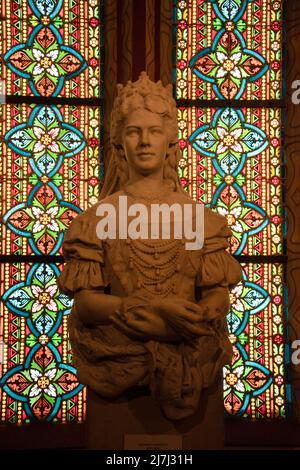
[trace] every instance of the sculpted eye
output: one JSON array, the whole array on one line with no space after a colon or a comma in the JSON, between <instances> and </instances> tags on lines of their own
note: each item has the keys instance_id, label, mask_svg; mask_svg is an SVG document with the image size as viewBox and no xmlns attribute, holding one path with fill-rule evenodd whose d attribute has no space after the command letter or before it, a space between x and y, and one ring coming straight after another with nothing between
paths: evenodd
<instances>
[{"instance_id":1,"label":"sculpted eye","mask_svg":"<svg viewBox=\"0 0 300 470\"><path fill-rule=\"evenodd\" d=\"M163 133L163 129L159 127L154 127L156 128L152 128L151 131L152 133L157 134L161 134Z\"/></svg>"},{"instance_id":2,"label":"sculpted eye","mask_svg":"<svg viewBox=\"0 0 300 470\"><path fill-rule=\"evenodd\" d=\"M138 132L140 131L136 128L130 128L126 130L126 135L130 136L136 134L140 133Z\"/></svg>"}]
</instances>

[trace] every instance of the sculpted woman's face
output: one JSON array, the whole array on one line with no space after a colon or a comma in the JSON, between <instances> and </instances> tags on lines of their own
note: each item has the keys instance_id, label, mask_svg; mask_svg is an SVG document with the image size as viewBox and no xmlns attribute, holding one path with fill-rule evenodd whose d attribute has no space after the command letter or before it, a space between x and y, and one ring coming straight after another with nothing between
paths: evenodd
<instances>
[{"instance_id":1,"label":"sculpted woman's face","mask_svg":"<svg viewBox=\"0 0 300 470\"><path fill-rule=\"evenodd\" d=\"M126 119L123 132L123 145L125 156L129 166L129 170L146 176L152 173L162 173L168 145L168 140L163 118L157 114L145 109L138 109L131 112Z\"/></svg>"}]
</instances>

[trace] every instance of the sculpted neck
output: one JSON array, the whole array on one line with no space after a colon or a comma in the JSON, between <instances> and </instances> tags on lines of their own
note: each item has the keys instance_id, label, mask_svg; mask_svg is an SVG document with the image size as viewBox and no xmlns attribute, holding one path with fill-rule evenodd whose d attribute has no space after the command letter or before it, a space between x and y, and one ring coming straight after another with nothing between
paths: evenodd
<instances>
[{"instance_id":1,"label":"sculpted neck","mask_svg":"<svg viewBox=\"0 0 300 470\"><path fill-rule=\"evenodd\" d=\"M132 175L126 185L129 188L134 189L135 193L143 195L147 194L156 193L160 191L164 187L163 174L152 174L147 176L139 175Z\"/></svg>"}]
</instances>

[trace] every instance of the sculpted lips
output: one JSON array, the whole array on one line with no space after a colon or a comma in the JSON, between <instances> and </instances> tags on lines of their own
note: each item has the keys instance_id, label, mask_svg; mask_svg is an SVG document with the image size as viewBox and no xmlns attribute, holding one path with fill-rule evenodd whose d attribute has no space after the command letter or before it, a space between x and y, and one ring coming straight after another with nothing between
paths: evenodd
<instances>
[{"instance_id":1,"label":"sculpted lips","mask_svg":"<svg viewBox=\"0 0 300 470\"><path fill-rule=\"evenodd\" d=\"M155 154L152 152L143 152L136 154L140 157L147 156L152 156Z\"/></svg>"}]
</instances>

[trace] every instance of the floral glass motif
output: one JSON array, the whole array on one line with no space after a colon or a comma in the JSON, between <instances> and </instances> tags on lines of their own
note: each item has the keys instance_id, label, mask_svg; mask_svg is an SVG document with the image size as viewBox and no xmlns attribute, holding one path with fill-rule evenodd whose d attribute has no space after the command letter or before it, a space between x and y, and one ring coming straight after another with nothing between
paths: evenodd
<instances>
[{"instance_id":1,"label":"floral glass motif","mask_svg":"<svg viewBox=\"0 0 300 470\"><path fill-rule=\"evenodd\" d=\"M11 70L23 78L28 79L31 90L35 95L47 96L56 96L61 90L67 78L71 78L81 73L87 65L83 57L74 50L64 45L62 38L54 26L45 27L39 24L31 34L27 44L21 44L11 49L8 53L4 55L4 59Z\"/></svg>"},{"instance_id":2,"label":"floral glass motif","mask_svg":"<svg viewBox=\"0 0 300 470\"><path fill-rule=\"evenodd\" d=\"M281 113L279 109L250 108L210 108L180 107L178 111L179 127L179 143L183 156L180 162L179 174L184 188L189 191L194 198L208 205L214 210L227 217L228 223L233 233L231 244L231 253L250 255L283 255L283 233L281 175Z\"/></svg>"},{"instance_id":3,"label":"floral glass motif","mask_svg":"<svg viewBox=\"0 0 300 470\"><path fill-rule=\"evenodd\" d=\"M247 263L243 261L243 281L230 292L231 308L227 318L230 339L234 352L232 363L224 367L224 407L227 414L247 418L283 418L287 416L290 400L290 388L286 374L287 363L285 330L286 298L284 283L284 265L272 260L272 256L284 255L285 226L282 193L282 138L281 134L282 116L278 99L282 99L282 0L198 0L194 2L174 1L174 35L176 39L174 61L174 79L178 103L179 145L182 151L179 173L182 184L194 199L200 201L227 218L232 234L229 250L242 259L247 254ZM227 107L215 107L216 100L235 100ZM263 100L274 100L273 106L263 107ZM253 105L254 100L260 100L259 108ZM201 107L201 100L209 102Z\"/></svg>"},{"instance_id":4,"label":"floral glass motif","mask_svg":"<svg viewBox=\"0 0 300 470\"><path fill-rule=\"evenodd\" d=\"M60 248L64 233L73 219L80 211L71 204L63 201L57 195L57 188L52 184L44 185L40 182L35 188L28 199L28 206L24 203L18 205L14 207L7 213L3 219L9 229L19 235L28 237L30 246L32 247L33 252L48 255L53 255Z\"/></svg>"},{"instance_id":5,"label":"floral glass motif","mask_svg":"<svg viewBox=\"0 0 300 470\"><path fill-rule=\"evenodd\" d=\"M83 149L86 143L83 133L69 124L64 122L61 114L57 107L53 106L36 106L30 115L27 122L19 125L10 130L4 137L11 149L20 154L26 156L31 157L31 165L35 172L40 176L45 175L52 176L61 165L63 157L67 157L75 155Z\"/></svg>"},{"instance_id":6,"label":"floral glass motif","mask_svg":"<svg viewBox=\"0 0 300 470\"><path fill-rule=\"evenodd\" d=\"M61 254L61 245L64 233L72 220L84 208L98 200L100 175L102 170L100 159L100 139L101 111L98 107L57 105L31 105L7 104L0 107L4 118L0 123L0 131L3 139L0 143L7 170L2 185L2 203L3 223L0 228L2 253L20 255L48 255Z\"/></svg>"},{"instance_id":7,"label":"floral glass motif","mask_svg":"<svg viewBox=\"0 0 300 470\"><path fill-rule=\"evenodd\" d=\"M93 0L55 0L47 1L29 0L25 3L20 0L10 0L2 4L2 20L0 26L1 37L5 39L0 45L0 53L3 58L3 65L0 63L1 78L6 82L6 93L13 95L60 96L82 98L98 98L102 96L100 65L100 50L103 40L102 26L100 12L102 7L101 2Z\"/></svg>"},{"instance_id":8,"label":"floral glass motif","mask_svg":"<svg viewBox=\"0 0 300 470\"><path fill-rule=\"evenodd\" d=\"M281 70L282 50L282 0L198 0L193 2L185 1L177 1L174 10L174 20L177 24L176 33L177 37L176 46L176 90L178 99L247 99L251 100L280 99L282 95L282 74Z\"/></svg>"},{"instance_id":9,"label":"floral glass motif","mask_svg":"<svg viewBox=\"0 0 300 470\"><path fill-rule=\"evenodd\" d=\"M1 266L1 289L4 293L1 306L4 322L4 332L3 355L5 361L1 364L0 395L1 399L3 420L12 423L25 423L33 421L50 421L65 422L77 420L82 421L84 417L84 407L85 391L76 377L76 370L71 366L72 354L66 332L67 315L71 312L72 301L67 296L59 292L56 281L60 271L61 267L53 264L40 264L8 263Z\"/></svg>"},{"instance_id":10,"label":"floral glass motif","mask_svg":"<svg viewBox=\"0 0 300 470\"><path fill-rule=\"evenodd\" d=\"M2 298L0 305L1 326L0 333L0 405L2 422L20 424L36 421L60 422L83 421L85 417L85 389L77 380L67 333L67 318L73 302L59 291L56 281L63 266L46 257L62 254L62 239L71 221L83 210L98 200L100 181L103 175L102 153L102 110L99 104L102 97L102 75L101 52L103 44L102 20L103 4L94 0L27 0L10 0L1 4L0 34L3 39L0 44L0 77L5 84L5 92L12 98L0 106L0 130L1 174L0 195L2 203L3 222L0 227L1 254L15 256L15 261L1 264L0 286ZM45 99L55 97L55 104L30 104L29 96ZM87 104L87 97L95 100L93 104ZM67 105L63 98L71 98ZM19 98L24 96L24 104Z\"/></svg>"},{"instance_id":11,"label":"floral glass motif","mask_svg":"<svg viewBox=\"0 0 300 470\"><path fill-rule=\"evenodd\" d=\"M285 417L287 404L289 400L289 389L285 383L286 366L285 361L284 306L283 265L274 263L243 264L243 281L230 292L231 308L227 318L229 333L229 338L233 345L234 354L232 363L224 368L224 404L226 412L231 415L255 418L274 417ZM265 340L272 337L272 341Z\"/></svg>"}]
</instances>

